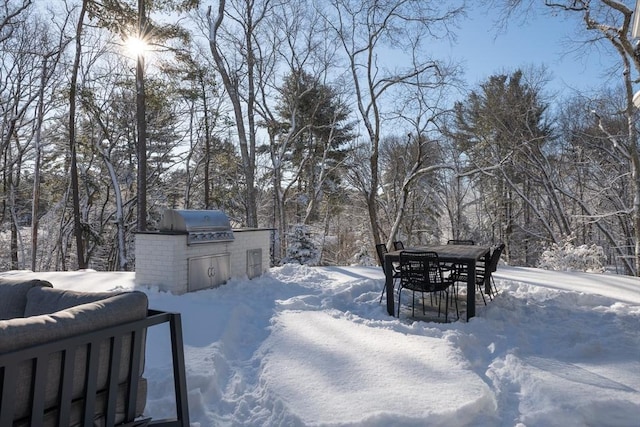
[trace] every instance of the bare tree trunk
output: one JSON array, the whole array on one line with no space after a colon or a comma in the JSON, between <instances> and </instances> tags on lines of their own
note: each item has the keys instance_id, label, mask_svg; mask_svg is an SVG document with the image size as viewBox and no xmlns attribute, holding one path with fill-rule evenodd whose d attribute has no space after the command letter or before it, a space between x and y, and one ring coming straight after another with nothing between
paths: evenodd
<instances>
[{"instance_id":1,"label":"bare tree trunk","mask_svg":"<svg viewBox=\"0 0 640 427\"><path fill-rule=\"evenodd\" d=\"M284 204L284 196L282 190L282 180L281 176L282 172L280 159L277 154L274 147L276 144L272 143L270 152L273 168L273 177L274 207L274 220L276 229L278 234L274 248L274 255L276 255L278 259L282 259L284 256L284 247L283 242L285 242L286 220L286 210Z\"/></svg>"},{"instance_id":2,"label":"bare tree trunk","mask_svg":"<svg viewBox=\"0 0 640 427\"><path fill-rule=\"evenodd\" d=\"M324 186L329 172L333 168L329 168L328 157L331 149L331 145L334 137L335 126L332 126L331 130L327 139L324 143L322 159L318 166L320 171L318 177L311 180L312 186L309 199L303 220L303 224L308 225L316 215L322 192ZM314 162L312 162L310 167L314 168ZM315 177L315 172L312 172L313 177Z\"/></svg>"},{"instance_id":3,"label":"bare tree trunk","mask_svg":"<svg viewBox=\"0 0 640 427\"><path fill-rule=\"evenodd\" d=\"M11 270L19 270L18 243L18 237L17 220L15 212L15 194L16 192L11 171L10 172L10 178L8 192L10 224L10 244L11 266Z\"/></svg>"},{"instance_id":4,"label":"bare tree trunk","mask_svg":"<svg viewBox=\"0 0 640 427\"><path fill-rule=\"evenodd\" d=\"M82 47L82 37L83 23L88 0L83 0L76 30L76 48L74 62L72 69L69 96L69 138L70 160L70 168L73 210L74 226L74 231L76 243L78 269L87 269L87 262L85 259L83 233L80 211L80 205L79 186L77 162L76 147L76 106L78 77Z\"/></svg>"},{"instance_id":5,"label":"bare tree trunk","mask_svg":"<svg viewBox=\"0 0 640 427\"><path fill-rule=\"evenodd\" d=\"M420 136L418 138L419 147L416 159L412 168L407 174L403 182L400 199L398 202L398 206L395 219L391 228L386 244L387 248L391 248L394 240L395 240L406 209L407 202L412 185L417 179L426 174L441 169L446 168L451 169L452 165L439 164L423 167L423 147L419 140Z\"/></svg>"},{"instance_id":6,"label":"bare tree trunk","mask_svg":"<svg viewBox=\"0 0 640 427\"><path fill-rule=\"evenodd\" d=\"M200 73L200 86L203 105L204 124L205 128L204 176L204 202L206 210L211 208L211 186L210 179L211 157L211 143L212 145L211 137L210 120L209 116L208 101L204 78Z\"/></svg>"},{"instance_id":7,"label":"bare tree trunk","mask_svg":"<svg viewBox=\"0 0 640 427\"><path fill-rule=\"evenodd\" d=\"M115 168L110 160L108 152L96 144L96 147L102 156L109 173L115 196L116 208L116 224L117 230L118 252L119 269L122 271L127 271L128 267L125 236L125 229L123 209L122 197Z\"/></svg>"},{"instance_id":8,"label":"bare tree trunk","mask_svg":"<svg viewBox=\"0 0 640 427\"><path fill-rule=\"evenodd\" d=\"M147 215L147 153L146 130L146 105L144 79L144 56L143 52L139 52L137 56L136 69L136 109L138 134L137 143L138 168L137 173L137 231L146 231ZM144 41L146 32L146 21L145 0L138 0L138 16L139 20L138 37Z\"/></svg>"},{"instance_id":9,"label":"bare tree trunk","mask_svg":"<svg viewBox=\"0 0 640 427\"><path fill-rule=\"evenodd\" d=\"M41 152L41 130L43 121L44 109L44 93L47 71L47 58L45 55L42 65L38 107L37 110L35 144L34 149L35 151L33 184L32 207L31 260L31 270L35 272L37 263L38 235L39 220L38 215L38 209L40 198L40 174Z\"/></svg>"},{"instance_id":10,"label":"bare tree trunk","mask_svg":"<svg viewBox=\"0 0 640 427\"><path fill-rule=\"evenodd\" d=\"M19 270L18 244L18 240L17 235L18 234L16 224L12 214L10 229L10 242L11 264L11 270Z\"/></svg>"},{"instance_id":11,"label":"bare tree trunk","mask_svg":"<svg viewBox=\"0 0 640 427\"><path fill-rule=\"evenodd\" d=\"M253 81L255 69L253 46L252 42L254 27L252 4L248 4L244 20L245 52L247 63L247 76L249 83L248 93L245 100L240 94L239 77L232 74L234 72L227 69L225 58L221 54L218 36L225 14L226 0L221 0L218 9L218 13L215 18L211 16L211 7L207 13L209 28L209 43L213 58L224 85L226 91L233 108L241 155L246 182L246 224L249 228L258 226L257 215L257 205L255 185L255 131L254 114L255 90ZM243 100L247 105L248 130L246 125L242 106Z\"/></svg>"},{"instance_id":12,"label":"bare tree trunk","mask_svg":"<svg viewBox=\"0 0 640 427\"><path fill-rule=\"evenodd\" d=\"M379 244L381 241L381 234L379 226L378 211L378 198L379 174L378 169L380 133L379 130L379 117L377 108L374 108L376 126L374 131L370 123L367 126L371 143L371 152L369 160L369 164L371 176L370 186L366 195L366 202L370 223L370 229L374 244Z\"/></svg>"},{"instance_id":13,"label":"bare tree trunk","mask_svg":"<svg viewBox=\"0 0 640 427\"><path fill-rule=\"evenodd\" d=\"M629 141L629 153L631 165L631 177L633 193L633 206L632 215L634 228L635 248L635 275L640 277L640 159L637 146L637 135L634 112L632 84L629 74L629 68L625 74L625 87L627 94L627 117Z\"/></svg>"}]
</instances>

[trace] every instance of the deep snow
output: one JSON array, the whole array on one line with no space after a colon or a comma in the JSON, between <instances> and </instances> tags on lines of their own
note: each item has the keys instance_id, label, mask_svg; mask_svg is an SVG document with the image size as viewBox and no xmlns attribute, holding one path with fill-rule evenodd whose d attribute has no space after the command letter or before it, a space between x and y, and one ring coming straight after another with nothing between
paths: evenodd
<instances>
[{"instance_id":1,"label":"deep snow","mask_svg":"<svg viewBox=\"0 0 640 427\"><path fill-rule=\"evenodd\" d=\"M251 281L234 279L219 288L178 296L145 287L152 308L182 312L191 426L523 426L640 426L640 279L621 276L583 273L567 273L501 266L495 276L501 293L485 307L480 301L475 319L447 323L410 320L405 312L399 319L388 316L384 305L377 302L385 279L378 267L309 267L285 265ZM167 331L159 330L149 333L145 374L149 381L148 416L161 417L172 416L172 384ZM48 280L56 287L78 290L135 289L133 273L72 272L38 273L10 271L0 275L34 277Z\"/></svg>"}]
</instances>

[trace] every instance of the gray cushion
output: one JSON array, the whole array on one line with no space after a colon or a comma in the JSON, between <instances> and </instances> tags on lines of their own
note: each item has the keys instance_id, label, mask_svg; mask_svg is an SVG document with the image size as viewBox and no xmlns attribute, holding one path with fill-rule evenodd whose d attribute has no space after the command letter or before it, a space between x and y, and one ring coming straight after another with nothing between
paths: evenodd
<instances>
[{"instance_id":1,"label":"gray cushion","mask_svg":"<svg viewBox=\"0 0 640 427\"><path fill-rule=\"evenodd\" d=\"M23 280L0 278L0 320L9 319L19 317L23 317L27 300L27 292L34 287L39 288L45 287L50 288L53 286L49 282L35 279L31 280Z\"/></svg>"},{"instance_id":2,"label":"gray cushion","mask_svg":"<svg viewBox=\"0 0 640 427\"><path fill-rule=\"evenodd\" d=\"M92 302L53 312L49 314L36 315L28 317L0 320L0 353L11 351L42 343L52 341L118 324L141 319L146 317L148 306L148 300L144 293L137 291L118 294ZM34 288L29 295L36 294L46 288ZM29 311L37 311L33 308L28 308ZM47 291L54 291L53 287Z\"/></svg>"},{"instance_id":3,"label":"gray cushion","mask_svg":"<svg viewBox=\"0 0 640 427\"><path fill-rule=\"evenodd\" d=\"M27 302L24 311L24 317L35 316L45 314L49 314L69 308L110 298L116 295L120 295L126 292L81 292L52 288L44 288L41 287L28 290L27 295Z\"/></svg>"}]
</instances>

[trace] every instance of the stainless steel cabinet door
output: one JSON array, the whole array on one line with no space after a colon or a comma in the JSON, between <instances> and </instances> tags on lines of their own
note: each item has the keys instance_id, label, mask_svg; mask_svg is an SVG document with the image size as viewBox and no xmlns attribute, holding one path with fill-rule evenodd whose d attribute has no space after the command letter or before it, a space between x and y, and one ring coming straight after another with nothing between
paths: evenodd
<instances>
[{"instance_id":1,"label":"stainless steel cabinet door","mask_svg":"<svg viewBox=\"0 0 640 427\"><path fill-rule=\"evenodd\" d=\"M189 291L211 288L219 286L227 281L230 277L230 255L226 253L212 256L196 257L189 259L189 281L188 285Z\"/></svg>"}]
</instances>

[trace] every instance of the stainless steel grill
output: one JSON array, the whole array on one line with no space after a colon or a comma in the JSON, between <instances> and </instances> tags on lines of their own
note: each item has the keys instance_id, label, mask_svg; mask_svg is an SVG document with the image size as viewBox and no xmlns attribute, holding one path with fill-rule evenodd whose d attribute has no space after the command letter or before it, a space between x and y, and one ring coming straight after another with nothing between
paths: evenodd
<instances>
[{"instance_id":1,"label":"stainless steel grill","mask_svg":"<svg viewBox=\"0 0 640 427\"><path fill-rule=\"evenodd\" d=\"M183 233L188 235L187 240L187 244L197 244L234 241L234 237L229 220L225 213L219 210L184 210L168 209L164 213L161 221L159 225L159 232Z\"/></svg>"}]
</instances>

